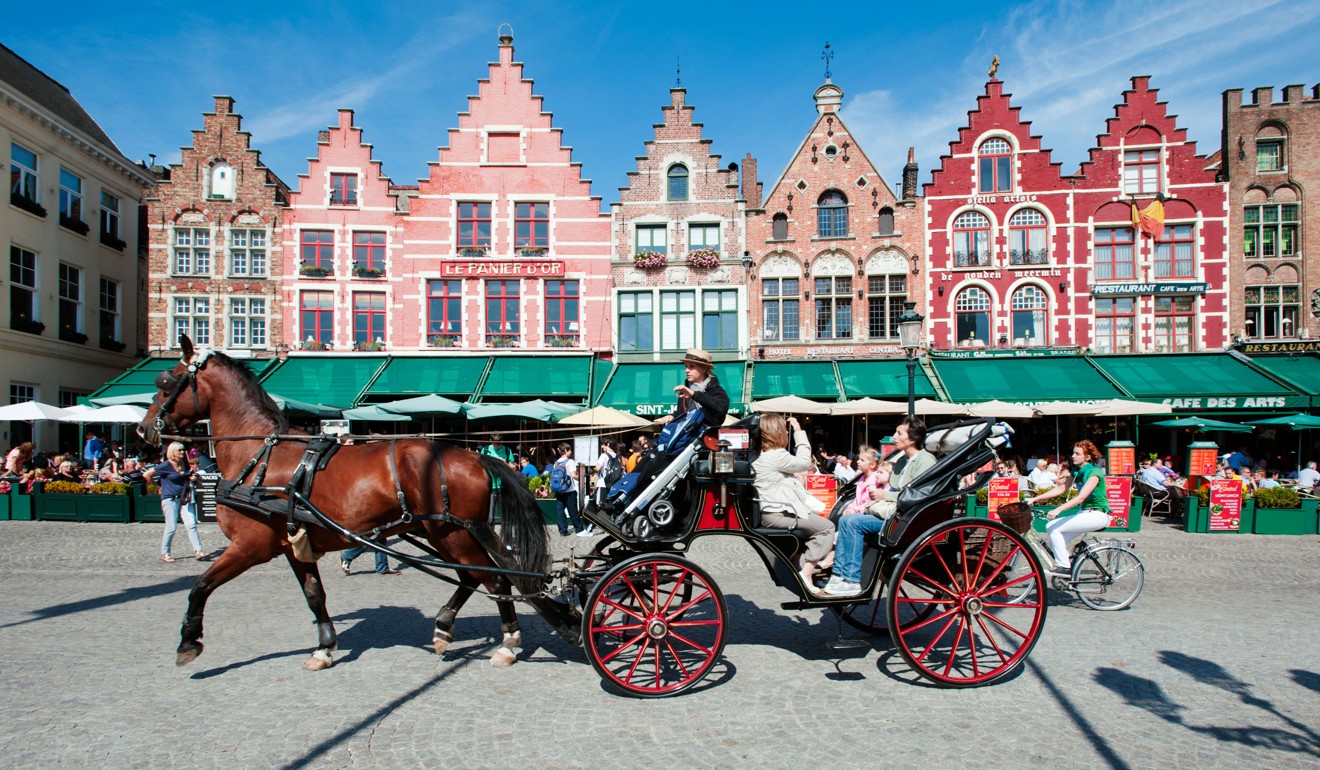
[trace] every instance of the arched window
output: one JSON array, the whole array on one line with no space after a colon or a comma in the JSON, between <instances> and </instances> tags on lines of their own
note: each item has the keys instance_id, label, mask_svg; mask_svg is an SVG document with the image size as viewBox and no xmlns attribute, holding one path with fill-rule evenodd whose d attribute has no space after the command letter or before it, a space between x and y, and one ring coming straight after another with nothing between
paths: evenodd
<instances>
[{"instance_id":1,"label":"arched window","mask_svg":"<svg viewBox=\"0 0 1320 770\"><path fill-rule=\"evenodd\" d=\"M848 235L847 218L847 199L842 193L836 190L829 190L821 195L817 203L818 237L842 237Z\"/></svg>"},{"instance_id":2,"label":"arched window","mask_svg":"<svg viewBox=\"0 0 1320 770\"><path fill-rule=\"evenodd\" d=\"M956 344L960 346L969 346L984 347L990 339L990 295L979 287L968 287L958 294L955 304L956 318Z\"/></svg>"},{"instance_id":3,"label":"arched window","mask_svg":"<svg viewBox=\"0 0 1320 770\"><path fill-rule=\"evenodd\" d=\"M878 223L878 233L881 235L889 235L894 233L894 212L892 208L886 207L879 210Z\"/></svg>"},{"instance_id":4,"label":"arched window","mask_svg":"<svg viewBox=\"0 0 1320 770\"><path fill-rule=\"evenodd\" d=\"M1012 149L1008 142L1000 138L992 138L982 143L978 149L979 164L979 193L1007 192L1012 190Z\"/></svg>"},{"instance_id":5,"label":"arched window","mask_svg":"<svg viewBox=\"0 0 1320 770\"><path fill-rule=\"evenodd\" d=\"M233 199L235 187L233 169L228 163L221 161L211 165L209 176L209 197L219 199Z\"/></svg>"},{"instance_id":6,"label":"arched window","mask_svg":"<svg viewBox=\"0 0 1320 770\"><path fill-rule=\"evenodd\" d=\"M1010 265L1038 265L1047 264L1048 258L1046 220L1041 211L1034 209L1024 209L1013 214L1009 221L1009 249Z\"/></svg>"},{"instance_id":7,"label":"arched window","mask_svg":"<svg viewBox=\"0 0 1320 770\"><path fill-rule=\"evenodd\" d=\"M990 224L987 216L975 211L968 211L959 215L953 222L954 263L956 267L989 266L991 258L990 241Z\"/></svg>"},{"instance_id":8,"label":"arched window","mask_svg":"<svg viewBox=\"0 0 1320 770\"><path fill-rule=\"evenodd\" d=\"M772 240L788 240L788 220L786 214L781 212L775 214L772 218Z\"/></svg>"},{"instance_id":9,"label":"arched window","mask_svg":"<svg viewBox=\"0 0 1320 770\"><path fill-rule=\"evenodd\" d=\"M1048 344L1048 299L1044 291L1036 286L1027 285L1020 288L1012 294L1011 304L1013 344L1017 346L1039 346Z\"/></svg>"},{"instance_id":10,"label":"arched window","mask_svg":"<svg viewBox=\"0 0 1320 770\"><path fill-rule=\"evenodd\" d=\"M689 199L689 173L687 167L681 164L675 164L668 169L667 176L667 199L676 201Z\"/></svg>"}]
</instances>

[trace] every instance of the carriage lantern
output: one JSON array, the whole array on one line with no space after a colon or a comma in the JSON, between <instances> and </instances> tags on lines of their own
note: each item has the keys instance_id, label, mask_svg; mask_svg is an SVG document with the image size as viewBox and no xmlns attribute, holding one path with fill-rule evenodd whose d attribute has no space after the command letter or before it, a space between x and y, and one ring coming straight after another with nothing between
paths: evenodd
<instances>
[{"instance_id":1,"label":"carriage lantern","mask_svg":"<svg viewBox=\"0 0 1320 770\"><path fill-rule=\"evenodd\" d=\"M727 475L734 473L734 456L730 449L731 445L728 440L720 440L718 451L712 453L712 470L713 474L720 474Z\"/></svg>"}]
</instances>

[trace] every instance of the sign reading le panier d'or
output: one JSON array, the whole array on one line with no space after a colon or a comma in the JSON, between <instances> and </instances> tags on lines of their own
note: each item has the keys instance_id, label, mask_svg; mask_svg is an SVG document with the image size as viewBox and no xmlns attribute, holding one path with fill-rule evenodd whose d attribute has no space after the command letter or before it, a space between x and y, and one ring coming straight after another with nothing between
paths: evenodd
<instances>
[{"instance_id":1,"label":"sign reading le panier d'or","mask_svg":"<svg viewBox=\"0 0 1320 770\"><path fill-rule=\"evenodd\" d=\"M473 259L471 260L441 260L440 265L441 276L457 278L473 277L490 278L506 277L511 278L551 278L565 275L565 265L564 261L540 260L499 260Z\"/></svg>"}]
</instances>

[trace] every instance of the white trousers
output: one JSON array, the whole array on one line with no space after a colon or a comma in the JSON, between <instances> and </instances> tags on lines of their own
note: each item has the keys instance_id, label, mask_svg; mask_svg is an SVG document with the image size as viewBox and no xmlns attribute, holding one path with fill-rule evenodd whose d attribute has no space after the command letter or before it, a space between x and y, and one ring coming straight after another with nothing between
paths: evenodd
<instances>
[{"instance_id":1,"label":"white trousers","mask_svg":"<svg viewBox=\"0 0 1320 770\"><path fill-rule=\"evenodd\" d=\"M1046 525L1046 530L1057 567L1066 569L1071 567L1068 545L1088 532L1104 529L1109 525L1110 517L1109 513L1094 509L1085 509L1076 514L1058 517Z\"/></svg>"}]
</instances>

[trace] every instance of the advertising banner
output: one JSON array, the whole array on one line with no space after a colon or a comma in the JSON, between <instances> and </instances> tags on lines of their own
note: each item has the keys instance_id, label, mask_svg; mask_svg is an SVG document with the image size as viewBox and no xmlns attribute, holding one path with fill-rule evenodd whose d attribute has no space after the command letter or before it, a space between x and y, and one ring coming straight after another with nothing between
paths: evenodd
<instances>
[{"instance_id":1,"label":"advertising banner","mask_svg":"<svg viewBox=\"0 0 1320 770\"><path fill-rule=\"evenodd\" d=\"M1130 510L1132 485L1133 481L1132 477L1123 477L1111 476L1106 478L1106 495L1110 511L1110 527L1127 528Z\"/></svg>"},{"instance_id":2,"label":"advertising banner","mask_svg":"<svg viewBox=\"0 0 1320 770\"><path fill-rule=\"evenodd\" d=\"M807 474L805 486L808 493L822 502L825 506L824 510L820 515L825 516L829 515L836 501L837 493L838 479L831 474Z\"/></svg>"},{"instance_id":3,"label":"advertising banner","mask_svg":"<svg viewBox=\"0 0 1320 770\"><path fill-rule=\"evenodd\" d=\"M1134 446L1109 446L1108 451L1108 473L1115 475L1132 475L1136 473L1136 450Z\"/></svg>"},{"instance_id":4,"label":"advertising banner","mask_svg":"<svg viewBox=\"0 0 1320 770\"><path fill-rule=\"evenodd\" d=\"M987 491L988 515L992 520L999 521L1000 517L997 512L999 506L1017 502L1019 498L1020 483L1017 478L993 478L988 482Z\"/></svg>"},{"instance_id":5,"label":"advertising banner","mask_svg":"<svg viewBox=\"0 0 1320 770\"><path fill-rule=\"evenodd\" d=\"M1243 491L1242 482L1236 479L1212 479L1210 485L1209 530L1214 531L1238 531L1243 501Z\"/></svg>"}]
</instances>

